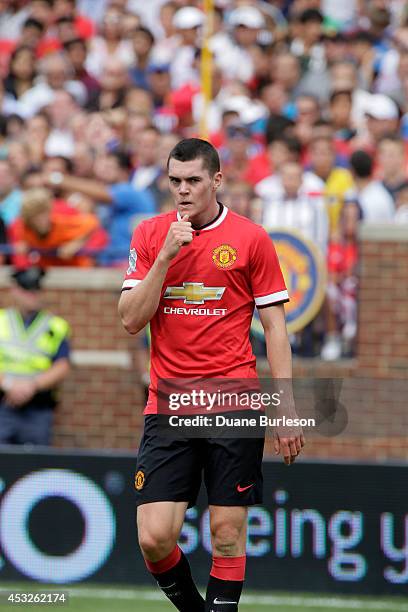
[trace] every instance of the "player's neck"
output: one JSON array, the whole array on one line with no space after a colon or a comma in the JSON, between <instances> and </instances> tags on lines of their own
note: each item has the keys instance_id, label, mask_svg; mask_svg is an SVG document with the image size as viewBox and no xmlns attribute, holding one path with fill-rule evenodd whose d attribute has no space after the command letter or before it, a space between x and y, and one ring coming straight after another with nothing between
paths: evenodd
<instances>
[{"instance_id":1,"label":"player's neck","mask_svg":"<svg viewBox=\"0 0 408 612\"><path fill-rule=\"evenodd\" d=\"M216 221L221 214L223 209L223 205L219 203L215 200L213 204L209 208L196 218L192 219L192 227L195 229L201 229L211 224Z\"/></svg>"}]
</instances>

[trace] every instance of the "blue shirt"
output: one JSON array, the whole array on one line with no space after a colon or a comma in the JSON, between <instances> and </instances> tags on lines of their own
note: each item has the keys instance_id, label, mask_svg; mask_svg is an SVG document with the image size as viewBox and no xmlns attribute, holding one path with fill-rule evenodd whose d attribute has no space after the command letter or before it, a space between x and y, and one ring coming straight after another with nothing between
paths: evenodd
<instances>
[{"instance_id":1,"label":"blue shirt","mask_svg":"<svg viewBox=\"0 0 408 612\"><path fill-rule=\"evenodd\" d=\"M7 226L11 224L19 216L21 207L22 197L22 192L18 189L16 189L11 192L2 200L0 202L0 215L3 220Z\"/></svg>"},{"instance_id":2,"label":"blue shirt","mask_svg":"<svg viewBox=\"0 0 408 612\"><path fill-rule=\"evenodd\" d=\"M154 198L148 190L137 190L129 183L118 183L107 188L112 198L112 204L107 207L109 216L108 221L107 228L110 238L110 243L106 250L99 256L98 261L101 265L109 266L119 262L127 261L129 253L129 247L134 228L144 219L151 217L156 211L156 204Z\"/></svg>"}]
</instances>

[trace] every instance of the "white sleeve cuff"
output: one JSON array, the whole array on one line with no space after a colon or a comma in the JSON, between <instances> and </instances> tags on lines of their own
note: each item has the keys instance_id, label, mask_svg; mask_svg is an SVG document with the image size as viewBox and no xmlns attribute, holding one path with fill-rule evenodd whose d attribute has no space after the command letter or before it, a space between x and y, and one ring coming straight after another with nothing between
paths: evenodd
<instances>
[{"instance_id":1,"label":"white sleeve cuff","mask_svg":"<svg viewBox=\"0 0 408 612\"><path fill-rule=\"evenodd\" d=\"M140 280L132 279L128 279L123 282L122 289L126 289L135 287L137 285L142 281Z\"/></svg>"},{"instance_id":2,"label":"white sleeve cuff","mask_svg":"<svg viewBox=\"0 0 408 612\"><path fill-rule=\"evenodd\" d=\"M277 292L260 297L255 297L255 302L256 306L262 306L289 300L289 296L287 290Z\"/></svg>"}]
</instances>

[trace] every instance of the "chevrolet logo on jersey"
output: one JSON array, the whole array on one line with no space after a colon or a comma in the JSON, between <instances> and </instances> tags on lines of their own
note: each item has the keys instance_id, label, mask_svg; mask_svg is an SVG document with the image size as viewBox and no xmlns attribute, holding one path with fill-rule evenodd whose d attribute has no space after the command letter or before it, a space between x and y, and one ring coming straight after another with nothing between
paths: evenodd
<instances>
[{"instance_id":1,"label":"chevrolet logo on jersey","mask_svg":"<svg viewBox=\"0 0 408 612\"><path fill-rule=\"evenodd\" d=\"M225 292L225 287L205 287L203 283L184 282L182 287L167 287L164 294L164 299L183 299L185 304L194 304L199 305L203 304L208 300L220 300Z\"/></svg>"}]
</instances>

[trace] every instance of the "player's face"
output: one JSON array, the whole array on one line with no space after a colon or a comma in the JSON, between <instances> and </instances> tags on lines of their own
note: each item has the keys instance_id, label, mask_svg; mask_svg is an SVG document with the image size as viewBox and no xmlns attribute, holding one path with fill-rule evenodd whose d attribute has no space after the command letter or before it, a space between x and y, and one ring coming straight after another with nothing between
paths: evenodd
<instances>
[{"instance_id":1,"label":"player's face","mask_svg":"<svg viewBox=\"0 0 408 612\"><path fill-rule=\"evenodd\" d=\"M221 173L217 172L214 176L211 176L206 168L203 168L203 161L200 157L194 160L184 162L171 158L169 164L169 168L168 172L170 189L177 209L181 216L188 214L189 220L196 224L202 225L210 221L216 209L216 191L221 182Z\"/></svg>"}]
</instances>

